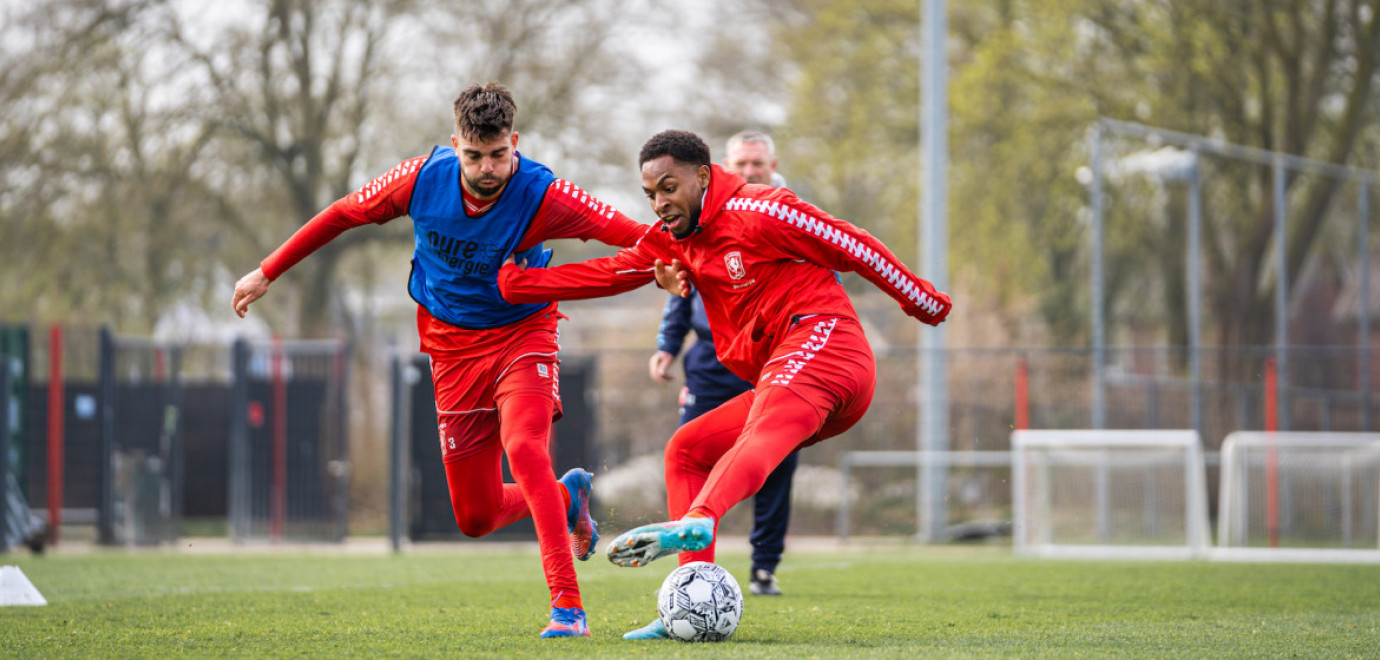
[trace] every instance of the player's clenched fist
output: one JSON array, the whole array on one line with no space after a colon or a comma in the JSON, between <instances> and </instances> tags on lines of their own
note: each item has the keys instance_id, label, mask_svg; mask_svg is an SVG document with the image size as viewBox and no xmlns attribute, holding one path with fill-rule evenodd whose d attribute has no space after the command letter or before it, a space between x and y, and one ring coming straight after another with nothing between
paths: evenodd
<instances>
[{"instance_id":1,"label":"player's clenched fist","mask_svg":"<svg viewBox=\"0 0 1380 660\"><path fill-rule=\"evenodd\" d=\"M236 284L232 304L233 308L239 317L243 318L247 313L249 305L267 293L271 282L264 274L261 268L257 268L243 277Z\"/></svg>"},{"instance_id":2,"label":"player's clenched fist","mask_svg":"<svg viewBox=\"0 0 1380 660\"><path fill-rule=\"evenodd\" d=\"M928 325L937 326L945 320L952 308L952 302L948 295L941 291L934 290L926 293L927 299L926 304L918 305L908 305L902 308L906 314Z\"/></svg>"}]
</instances>

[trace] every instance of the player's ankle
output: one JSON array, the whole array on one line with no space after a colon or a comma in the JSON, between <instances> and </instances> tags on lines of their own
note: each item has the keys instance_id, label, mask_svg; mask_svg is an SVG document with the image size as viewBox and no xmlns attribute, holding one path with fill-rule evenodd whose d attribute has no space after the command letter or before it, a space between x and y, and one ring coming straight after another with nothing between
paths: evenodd
<instances>
[{"instance_id":1,"label":"player's ankle","mask_svg":"<svg viewBox=\"0 0 1380 660\"><path fill-rule=\"evenodd\" d=\"M572 608L583 609L582 604L581 597L578 593L573 595L562 593L553 598L551 607L556 608Z\"/></svg>"}]
</instances>

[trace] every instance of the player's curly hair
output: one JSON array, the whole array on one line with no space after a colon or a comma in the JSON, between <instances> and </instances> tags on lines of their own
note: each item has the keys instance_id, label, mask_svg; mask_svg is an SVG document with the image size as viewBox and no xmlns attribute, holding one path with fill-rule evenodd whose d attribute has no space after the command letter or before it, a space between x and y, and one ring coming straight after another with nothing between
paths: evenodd
<instances>
[{"instance_id":1,"label":"player's curly hair","mask_svg":"<svg viewBox=\"0 0 1380 660\"><path fill-rule=\"evenodd\" d=\"M649 161L667 155L672 156L675 160L697 166L706 166L711 164L710 149L702 139L692 132L680 130L667 130L653 136L643 145L639 154L639 167Z\"/></svg>"},{"instance_id":2,"label":"player's curly hair","mask_svg":"<svg viewBox=\"0 0 1380 660\"><path fill-rule=\"evenodd\" d=\"M516 103L509 89L499 82L490 81L482 85L473 85L461 92L454 102L455 125L458 134L466 139L481 143L492 141L512 129L516 112Z\"/></svg>"}]
</instances>

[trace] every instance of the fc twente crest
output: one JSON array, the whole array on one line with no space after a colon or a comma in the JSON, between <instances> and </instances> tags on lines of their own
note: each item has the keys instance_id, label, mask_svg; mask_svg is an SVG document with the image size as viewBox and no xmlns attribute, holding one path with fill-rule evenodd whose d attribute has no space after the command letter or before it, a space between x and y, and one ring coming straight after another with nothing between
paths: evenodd
<instances>
[{"instance_id":1,"label":"fc twente crest","mask_svg":"<svg viewBox=\"0 0 1380 660\"><path fill-rule=\"evenodd\" d=\"M726 254L724 258L730 278L734 280L740 280L746 276L745 268L739 251L733 251Z\"/></svg>"}]
</instances>

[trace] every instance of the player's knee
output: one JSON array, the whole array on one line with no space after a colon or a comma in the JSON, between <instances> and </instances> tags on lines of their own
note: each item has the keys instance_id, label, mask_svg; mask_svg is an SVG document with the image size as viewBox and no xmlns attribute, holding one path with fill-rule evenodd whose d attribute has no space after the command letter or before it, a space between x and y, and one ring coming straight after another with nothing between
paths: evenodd
<instances>
[{"instance_id":1,"label":"player's knee","mask_svg":"<svg viewBox=\"0 0 1380 660\"><path fill-rule=\"evenodd\" d=\"M693 434L683 432L684 426L681 429L674 433L665 446L664 455L667 466L683 461L693 456Z\"/></svg>"},{"instance_id":2,"label":"player's knee","mask_svg":"<svg viewBox=\"0 0 1380 660\"><path fill-rule=\"evenodd\" d=\"M494 522L490 516L474 512L455 511L455 516L457 524L461 532L467 537L478 538L486 535L494 531Z\"/></svg>"},{"instance_id":3,"label":"player's knee","mask_svg":"<svg viewBox=\"0 0 1380 660\"><path fill-rule=\"evenodd\" d=\"M453 513L458 527L464 535L473 538L482 537L494 531L496 524L495 516L493 511L483 507L469 506L464 501L452 500Z\"/></svg>"},{"instance_id":4,"label":"player's knee","mask_svg":"<svg viewBox=\"0 0 1380 660\"><path fill-rule=\"evenodd\" d=\"M545 442L518 442L511 445L507 450L508 460L510 468L516 478L519 472L524 472L528 470L544 470L547 474L551 473L549 452Z\"/></svg>"}]
</instances>

